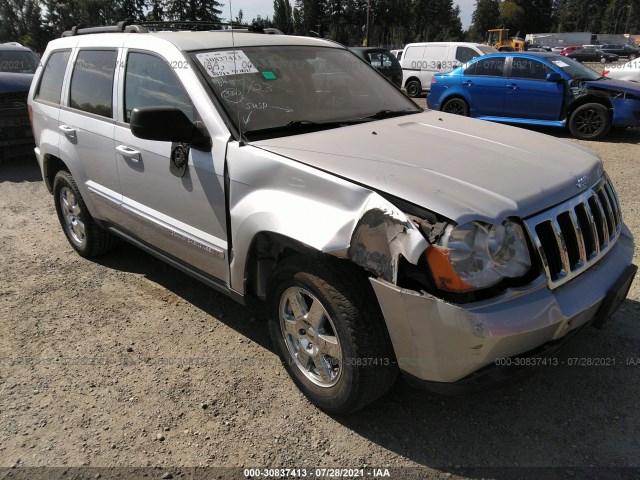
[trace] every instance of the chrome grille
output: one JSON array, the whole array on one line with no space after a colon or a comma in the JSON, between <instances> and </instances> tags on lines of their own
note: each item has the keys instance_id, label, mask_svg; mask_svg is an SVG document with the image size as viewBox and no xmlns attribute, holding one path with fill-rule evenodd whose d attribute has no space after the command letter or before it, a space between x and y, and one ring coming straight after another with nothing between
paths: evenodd
<instances>
[{"instance_id":1,"label":"chrome grille","mask_svg":"<svg viewBox=\"0 0 640 480\"><path fill-rule=\"evenodd\" d=\"M549 288L555 288L567 282L587 269L605 255L618 238L622 227L621 209L615 190L609 178L605 176L601 181L581 194L553 208L524 220L542 262L545 272L549 279Z\"/></svg>"}]
</instances>

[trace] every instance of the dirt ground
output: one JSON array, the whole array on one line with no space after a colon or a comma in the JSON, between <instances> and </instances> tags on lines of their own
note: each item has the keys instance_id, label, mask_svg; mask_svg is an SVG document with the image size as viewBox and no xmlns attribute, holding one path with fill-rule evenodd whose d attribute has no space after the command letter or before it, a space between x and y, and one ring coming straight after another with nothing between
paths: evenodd
<instances>
[{"instance_id":1,"label":"dirt ground","mask_svg":"<svg viewBox=\"0 0 640 480\"><path fill-rule=\"evenodd\" d=\"M149 478L181 478L183 466L316 468L339 467L387 467L397 479L406 476L398 467L410 467L423 478L519 478L528 470L543 478L585 478L586 473L597 472L597 478L638 478L640 463L640 281L637 277L628 299L603 331L590 328L568 346L561 356L612 359L609 366L556 366L541 369L536 375L512 386L472 395L449 397L413 390L400 380L386 396L359 413L342 417L327 416L309 403L288 378L273 352L262 312L249 310L133 247L125 245L112 254L92 262L81 258L72 250L59 227L52 200L41 179L35 159L29 158L0 164L0 468L0 477L23 467L158 467ZM580 142L599 152L618 190L626 223L640 240L640 130L614 132L606 142ZM231 475L244 479L244 471L238 467ZM529 470L521 467L549 467L553 470ZM554 130L545 132L568 138L565 134Z\"/></svg>"}]
</instances>

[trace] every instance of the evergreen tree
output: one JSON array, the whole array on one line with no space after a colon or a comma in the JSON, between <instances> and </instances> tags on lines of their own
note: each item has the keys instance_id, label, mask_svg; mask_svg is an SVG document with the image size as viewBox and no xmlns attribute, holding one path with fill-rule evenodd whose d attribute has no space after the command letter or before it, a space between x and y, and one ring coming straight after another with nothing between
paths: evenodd
<instances>
[{"instance_id":1,"label":"evergreen tree","mask_svg":"<svg viewBox=\"0 0 640 480\"><path fill-rule=\"evenodd\" d=\"M166 14L169 20L196 21L220 22L219 16L222 12L220 9L223 5L214 0L166 0Z\"/></svg>"},{"instance_id":2,"label":"evergreen tree","mask_svg":"<svg viewBox=\"0 0 640 480\"><path fill-rule=\"evenodd\" d=\"M459 18L459 10L454 9L452 0L415 0L413 5L415 41L451 41L460 39L462 36L462 31L461 22Z\"/></svg>"},{"instance_id":3,"label":"evergreen tree","mask_svg":"<svg viewBox=\"0 0 640 480\"><path fill-rule=\"evenodd\" d=\"M273 24L285 34L289 34L293 33L293 21L291 3L290 5L289 0L274 0L274 7Z\"/></svg>"},{"instance_id":4,"label":"evergreen tree","mask_svg":"<svg viewBox=\"0 0 640 480\"><path fill-rule=\"evenodd\" d=\"M469 31L470 40L479 42L487 40L488 30L499 27L500 21L500 0L477 0L476 7L472 16L472 24Z\"/></svg>"}]
</instances>

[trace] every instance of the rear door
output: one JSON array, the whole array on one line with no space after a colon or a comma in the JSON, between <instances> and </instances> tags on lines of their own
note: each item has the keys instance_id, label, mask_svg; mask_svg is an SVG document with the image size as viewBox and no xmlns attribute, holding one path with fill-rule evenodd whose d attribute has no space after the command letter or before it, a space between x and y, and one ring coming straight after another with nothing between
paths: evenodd
<instances>
[{"instance_id":1,"label":"rear door","mask_svg":"<svg viewBox=\"0 0 640 480\"><path fill-rule=\"evenodd\" d=\"M564 96L564 82L551 82L546 80L547 74L555 73L553 69L536 59L511 57L510 76L506 83L505 110L505 116L516 118L525 118L547 120L559 120Z\"/></svg>"},{"instance_id":2,"label":"rear door","mask_svg":"<svg viewBox=\"0 0 640 480\"><path fill-rule=\"evenodd\" d=\"M84 200L93 207L91 211L93 215L105 220L116 220L120 210L119 205L121 200L120 189L114 151L113 85L118 56L118 48L92 48L77 49L68 89L63 95L63 106L60 111L58 128L60 133L59 149L61 156L69 162L76 181L89 191L90 195Z\"/></svg>"},{"instance_id":3,"label":"rear door","mask_svg":"<svg viewBox=\"0 0 640 480\"><path fill-rule=\"evenodd\" d=\"M462 87L470 101L471 116L503 116L506 91L506 80L504 76L505 60L505 56L491 56L487 58L482 58L466 68L461 78Z\"/></svg>"}]
</instances>

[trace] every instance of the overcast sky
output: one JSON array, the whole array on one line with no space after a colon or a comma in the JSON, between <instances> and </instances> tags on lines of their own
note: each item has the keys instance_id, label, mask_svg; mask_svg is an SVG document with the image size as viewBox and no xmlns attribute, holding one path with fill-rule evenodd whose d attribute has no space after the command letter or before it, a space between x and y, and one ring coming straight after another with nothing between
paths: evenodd
<instances>
[{"instance_id":1,"label":"overcast sky","mask_svg":"<svg viewBox=\"0 0 640 480\"><path fill-rule=\"evenodd\" d=\"M218 0L224 4L222 16L228 21L236 17L240 9L243 9L244 21L250 21L258 15L262 17L273 17L273 0ZM454 4L460 5L461 13L461 17L463 28L466 29L469 27L476 0L454 0ZM295 0L290 0L293 7ZM230 5L232 8L232 15L230 15Z\"/></svg>"}]
</instances>

